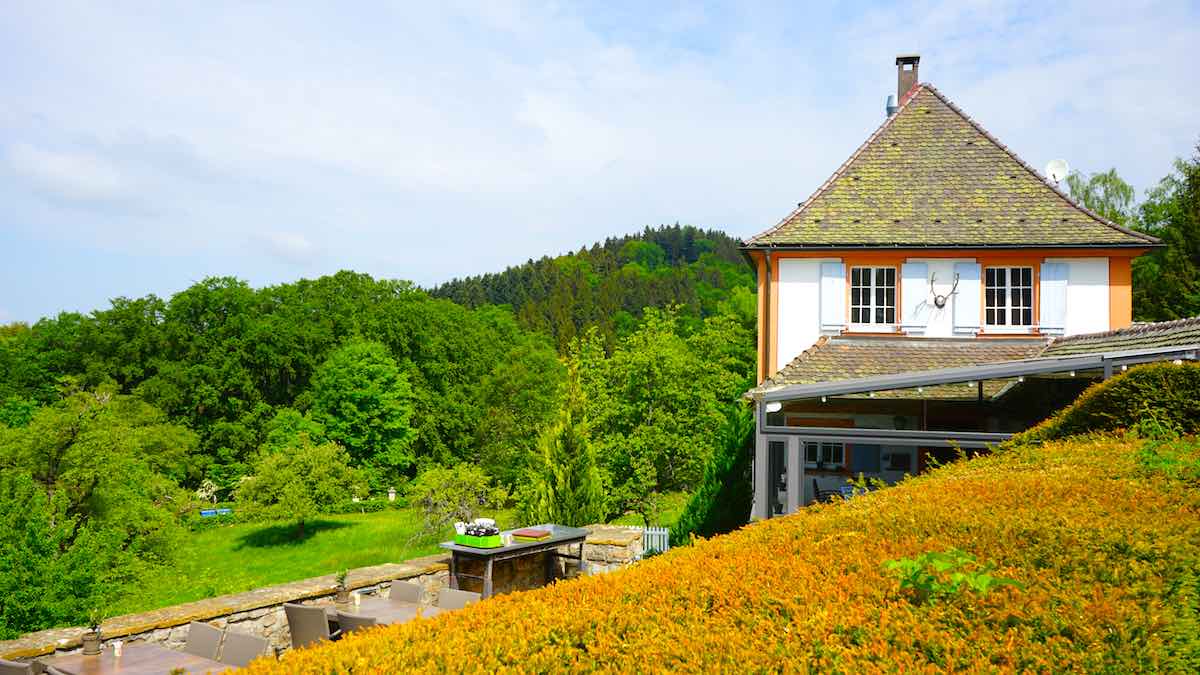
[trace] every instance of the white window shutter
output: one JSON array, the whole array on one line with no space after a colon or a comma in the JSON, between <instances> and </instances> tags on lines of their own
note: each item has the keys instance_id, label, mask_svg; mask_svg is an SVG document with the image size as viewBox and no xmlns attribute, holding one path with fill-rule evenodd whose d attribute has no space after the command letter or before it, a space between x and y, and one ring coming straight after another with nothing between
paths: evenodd
<instances>
[{"instance_id":1,"label":"white window shutter","mask_svg":"<svg viewBox=\"0 0 1200 675\"><path fill-rule=\"evenodd\" d=\"M958 283L953 299L954 333L959 334L974 334L980 331L981 317L980 299L982 294L980 284L981 272L981 266L976 263L955 263L954 270Z\"/></svg>"},{"instance_id":2,"label":"white window shutter","mask_svg":"<svg viewBox=\"0 0 1200 675\"><path fill-rule=\"evenodd\" d=\"M928 322L929 312L929 294L928 263L903 263L901 270L901 328L905 331L911 333L923 333Z\"/></svg>"},{"instance_id":3,"label":"white window shutter","mask_svg":"<svg viewBox=\"0 0 1200 675\"><path fill-rule=\"evenodd\" d=\"M845 306L847 290L844 264L839 262L826 262L821 264L820 303L821 327L823 331L839 331L845 328L846 318L846 310Z\"/></svg>"},{"instance_id":4,"label":"white window shutter","mask_svg":"<svg viewBox=\"0 0 1200 675\"><path fill-rule=\"evenodd\" d=\"M1040 308L1039 331L1051 334L1062 334L1065 329L1067 306L1067 288L1069 272L1069 267L1067 263L1047 263L1041 265L1039 304Z\"/></svg>"}]
</instances>

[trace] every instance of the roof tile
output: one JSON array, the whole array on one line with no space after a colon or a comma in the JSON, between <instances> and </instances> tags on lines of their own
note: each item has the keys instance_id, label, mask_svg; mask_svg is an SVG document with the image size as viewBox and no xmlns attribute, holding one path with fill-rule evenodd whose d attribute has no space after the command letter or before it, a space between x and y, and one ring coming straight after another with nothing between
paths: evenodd
<instances>
[{"instance_id":1,"label":"roof tile","mask_svg":"<svg viewBox=\"0 0 1200 675\"><path fill-rule=\"evenodd\" d=\"M749 240L747 246L1066 246L1075 245L1154 246L1158 239L1117 226L1082 207L1045 181L1041 176L930 85L919 84L914 94L807 200L777 226Z\"/></svg>"}]
</instances>

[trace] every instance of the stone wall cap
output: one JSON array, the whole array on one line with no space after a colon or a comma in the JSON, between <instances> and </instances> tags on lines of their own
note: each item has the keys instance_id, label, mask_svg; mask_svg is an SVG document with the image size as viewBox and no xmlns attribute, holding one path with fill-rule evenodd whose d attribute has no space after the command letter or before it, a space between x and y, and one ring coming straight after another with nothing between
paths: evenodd
<instances>
[{"instance_id":1,"label":"stone wall cap","mask_svg":"<svg viewBox=\"0 0 1200 675\"><path fill-rule=\"evenodd\" d=\"M104 639L118 638L187 624L193 621L206 621L217 617L334 594L337 588L335 574L330 574L233 594L213 597L139 613L115 617L104 622L100 628ZM349 570L346 584L351 590L371 586L393 580L420 576L448 569L446 555L436 554L399 563L389 563ZM58 649L71 649L80 646L83 626L51 629L28 634L12 640L0 642L0 659L26 659L53 653Z\"/></svg>"},{"instance_id":2,"label":"stone wall cap","mask_svg":"<svg viewBox=\"0 0 1200 675\"><path fill-rule=\"evenodd\" d=\"M642 539L642 528L630 526L592 525L585 527L590 532L585 541L585 544L600 545L628 546Z\"/></svg>"}]
</instances>

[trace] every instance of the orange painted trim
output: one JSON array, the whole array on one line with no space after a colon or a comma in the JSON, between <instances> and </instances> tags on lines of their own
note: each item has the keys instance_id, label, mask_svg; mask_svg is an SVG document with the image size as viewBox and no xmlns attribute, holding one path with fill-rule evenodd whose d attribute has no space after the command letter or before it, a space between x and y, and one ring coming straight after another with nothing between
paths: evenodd
<instances>
[{"instance_id":1,"label":"orange painted trim","mask_svg":"<svg viewBox=\"0 0 1200 675\"><path fill-rule=\"evenodd\" d=\"M1109 257L1109 273L1108 277L1110 330L1125 328L1132 324L1132 278L1131 259Z\"/></svg>"}]
</instances>

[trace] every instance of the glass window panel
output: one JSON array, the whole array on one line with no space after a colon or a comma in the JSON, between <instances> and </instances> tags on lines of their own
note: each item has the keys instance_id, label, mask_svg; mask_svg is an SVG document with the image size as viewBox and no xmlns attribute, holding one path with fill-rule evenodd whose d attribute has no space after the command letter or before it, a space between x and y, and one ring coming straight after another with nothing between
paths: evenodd
<instances>
[{"instance_id":1,"label":"glass window panel","mask_svg":"<svg viewBox=\"0 0 1200 675\"><path fill-rule=\"evenodd\" d=\"M1032 309L1024 309L1023 312L1023 325L1032 325Z\"/></svg>"}]
</instances>

